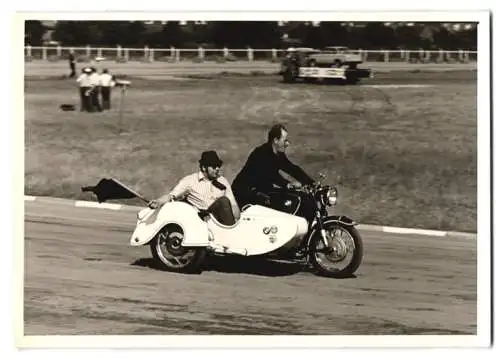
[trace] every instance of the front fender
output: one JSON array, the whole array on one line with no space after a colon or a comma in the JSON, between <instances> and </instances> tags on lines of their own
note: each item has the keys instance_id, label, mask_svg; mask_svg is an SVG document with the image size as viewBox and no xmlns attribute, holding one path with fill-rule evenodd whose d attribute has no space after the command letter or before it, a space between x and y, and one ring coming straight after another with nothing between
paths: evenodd
<instances>
[{"instance_id":1,"label":"front fender","mask_svg":"<svg viewBox=\"0 0 500 359\"><path fill-rule=\"evenodd\" d=\"M323 223L335 222L348 226L354 226L358 224L355 221L348 217L343 215L330 215L332 216L328 216L323 219Z\"/></svg>"},{"instance_id":2,"label":"front fender","mask_svg":"<svg viewBox=\"0 0 500 359\"><path fill-rule=\"evenodd\" d=\"M332 222L341 224L347 226L356 226L357 224L355 221L350 218L346 216L340 215L331 215L324 218L323 219L323 224L333 223ZM313 228L310 231L307 240L308 247L311 240L314 236L318 230L318 226L316 223Z\"/></svg>"}]
</instances>

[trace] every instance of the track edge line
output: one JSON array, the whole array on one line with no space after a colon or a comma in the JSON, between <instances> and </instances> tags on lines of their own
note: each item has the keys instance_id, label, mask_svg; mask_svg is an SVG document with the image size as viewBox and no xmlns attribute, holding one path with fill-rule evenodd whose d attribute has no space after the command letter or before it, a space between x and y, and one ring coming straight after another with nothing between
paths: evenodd
<instances>
[{"instance_id":1,"label":"track edge line","mask_svg":"<svg viewBox=\"0 0 500 359\"><path fill-rule=\"evenodd\" d=\"M425 236L448 237L457 237L474 240L477 239L477 233L462 232L454 231L442 231L426 229L395 227L379 225L365 224L358 224L357 227L362 230L398 234L412 234ZM138 206L117 204L113 203L101 203L89 201L77 200L73 200L62 198L43 196L33 196L25 195L24 197L25 201L34 202L46 202L50 203L57 202L79 207L105 209L123 211L138 211L145 207Z\"/></svg>"}]
</instances>

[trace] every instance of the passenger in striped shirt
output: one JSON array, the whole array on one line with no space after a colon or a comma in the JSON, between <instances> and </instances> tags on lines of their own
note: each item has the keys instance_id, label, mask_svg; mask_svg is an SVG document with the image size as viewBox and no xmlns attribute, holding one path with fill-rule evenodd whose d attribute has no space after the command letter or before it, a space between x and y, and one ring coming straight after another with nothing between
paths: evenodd
<instances>
[{"instance_id":1,"label":"passenger in striped shirt","mask_svg":"<svg viewBox=\"0 0 500 359\"><path fill-rule=\"evenodd\" d=\"M219 173L221 167L223 163L215 151L204 151L199 161L200 170L182 178L172 191L156 200L151 201L149 205L152 208L156 208L168 202L175 200L185 200L199 210L211 212L221 224L232 225L240 218L240 211L228 180Z\"/></svg>"}]
</instances>

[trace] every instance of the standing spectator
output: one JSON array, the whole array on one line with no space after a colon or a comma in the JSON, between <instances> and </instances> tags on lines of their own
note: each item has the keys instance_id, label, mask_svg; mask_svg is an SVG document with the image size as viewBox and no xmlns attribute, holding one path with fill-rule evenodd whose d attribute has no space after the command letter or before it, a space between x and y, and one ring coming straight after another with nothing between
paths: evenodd
<instances>
[{"instance_id":1,"label":"standing spectator","mask_svg":"<svg viewBox=\"0 0 500 359\"><path fill-rule=\"evenodd\" d=\"M76 81L79 85L79 90L80 98L81 102L80 111L92 112L92 106L91 97L92 85L90 76L91 72L90 68L87 67L82 69L82 73L77 79Z\"/></svg>"},{"instance_id":2,"label":"standing spectator","mask_svg":"<svg viewBox=\"0 0 500 359\"><path fill-rule=\"evenodd\" d=\"M111 105L110 101L111 91L112 87L115 85L114 78L115 77L108 73L110 72L105 68L100 76L100 81L102 101L102 106L104 110L108 110L111 109Z\"/></svg>"},{"instance_id":3,"label":"standing spectator","mask_svg":"<svg viewBox=\"0 0 500 359\"><path fill-rule=\"evenodd\" d=\"M74 50L70 50L70 52L68 58L69 63L71 72L69 76L69 78L72 78L76 76L76 68L75 63Z\"/></svg>"},{"instance_id":4,"label":"standing spectator","mask_svg":"<svg viewBox=\"0 0 500 359\"><path fill-rule=\"evenodd\" d=\"M99 101L99 97L101 88L100 83L100 77L95 68L96 67L91 67L91 70L90 79L92 87L91 94L91 100L93 108L93 110L97 110L98 112L102 112L102 108Z\"/></svg>"}]
</instances>

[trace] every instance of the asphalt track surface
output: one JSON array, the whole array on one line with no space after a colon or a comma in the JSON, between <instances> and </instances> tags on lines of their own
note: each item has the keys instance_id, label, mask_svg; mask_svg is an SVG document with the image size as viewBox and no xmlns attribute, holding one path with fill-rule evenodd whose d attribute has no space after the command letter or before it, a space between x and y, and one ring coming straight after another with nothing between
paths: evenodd
<instances>
[{"instance_id":1,"label":"asphalt track surface","mask_svg":"<svg viewBox=\"0 0 500 359\"><path fill-rule=\"evenodd\" d=\"M50 203L25 201L24 335L59 335L82 334L88 335L189 334L298 334L331 335L353 334L360 335L383 334L476 334L476 239L456 237L440 237L392 234L362 230L366 252L364 260L355 277L341 280L318 277L307 269L294 264L253 262L241 259L234 261L210 260L201 274L189 275L170 273L153 267L148 247L129 247L129 238L135 224L136 212L76 207L65 201Z\"/></svg>"}]
</instances>

